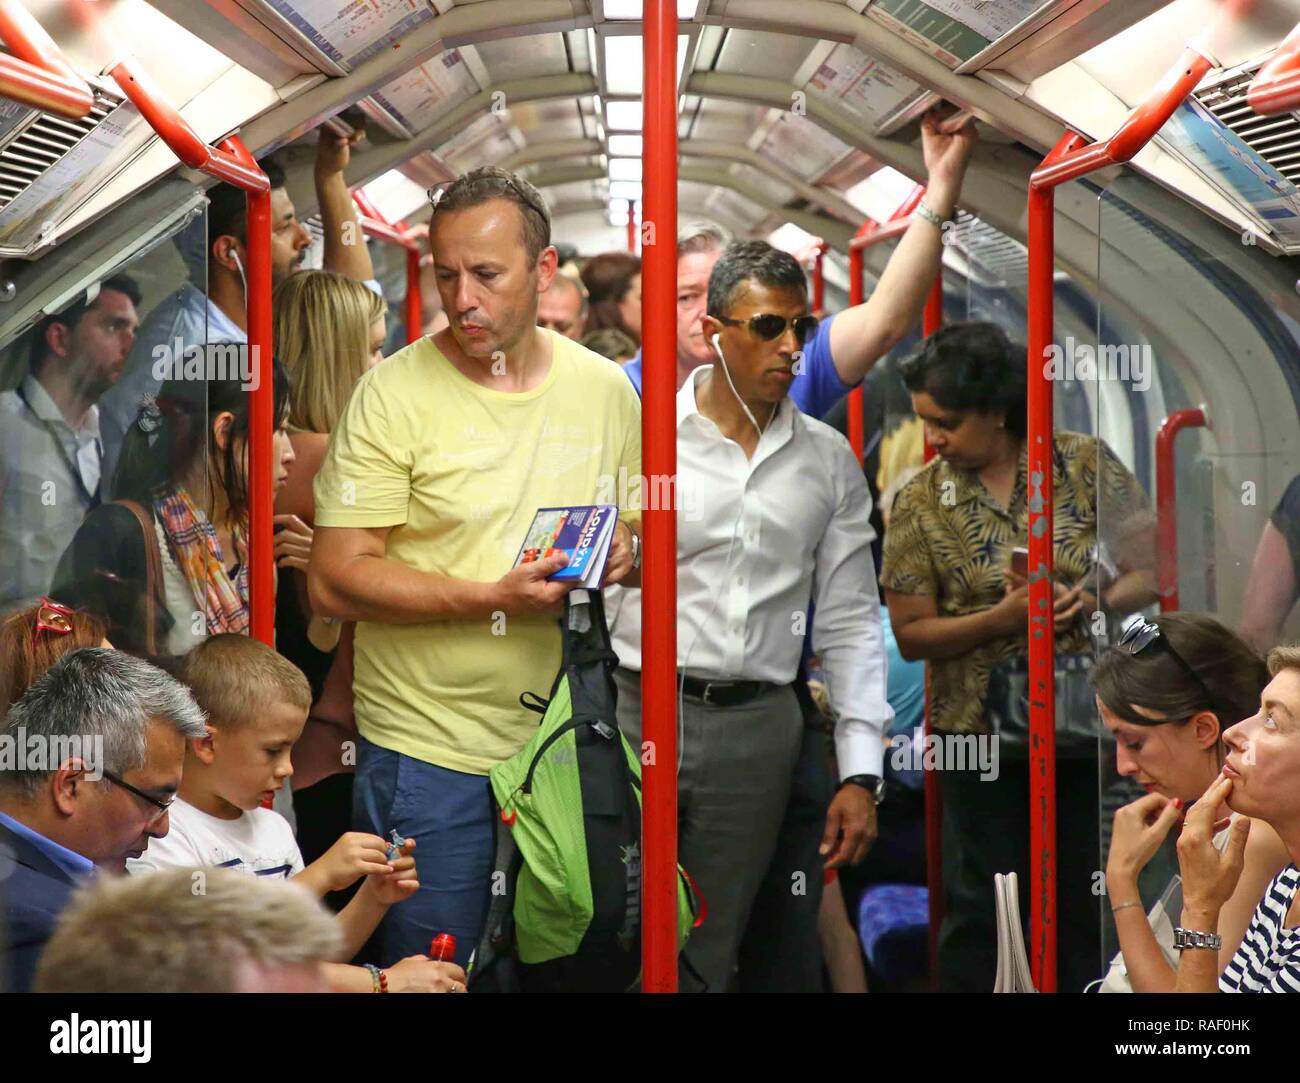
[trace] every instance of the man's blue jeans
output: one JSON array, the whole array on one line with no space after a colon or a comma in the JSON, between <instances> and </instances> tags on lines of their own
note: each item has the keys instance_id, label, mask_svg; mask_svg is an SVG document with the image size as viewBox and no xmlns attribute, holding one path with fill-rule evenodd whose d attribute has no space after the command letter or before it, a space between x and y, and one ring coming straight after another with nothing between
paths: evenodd
<instances>
[{"instance_id":1,"label":"man's blue jeans","mask_svg":"<svg viewBox=\"0 0 1300 1083\"><path fill-rule=\"evenodd\" d=\"M353 800L353 823L357 829L387 838L391 829L416 842L415 857L420 887L414 896L390 908L381 926L381 965L389 966L408 956L427 953L433 936L443 931L456 936L456 962L463 967L480 939L489 902L495 843L493 810L488 777L449 770L384 748L359 737Z\"/></svg>"}]
</instances>

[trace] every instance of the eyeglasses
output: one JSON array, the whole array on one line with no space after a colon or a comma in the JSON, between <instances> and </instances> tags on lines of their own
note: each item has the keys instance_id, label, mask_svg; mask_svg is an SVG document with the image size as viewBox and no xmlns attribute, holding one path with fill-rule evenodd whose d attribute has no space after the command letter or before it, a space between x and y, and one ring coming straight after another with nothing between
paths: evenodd
<instances>
[{"instance_id":1,"label":"eyeglasses","mask_svg":"<svg viewBox=\"0 0 1300 1083\"><path fill-rule=\"evenodd\" d=\"M501 174L475 178L474 185L491 184L499 188L509 189L522 204L536 213L549 228L550 219L545 209L521 186L512 174ZM435 216L439 208L440 204L450 185L428 189L426 195L430 200Z\"/></svg>"},{"instance_id":2,"label":"eyeglasses","mask_svg":"<svg viewBox=\"0 0 1300 1083\"><path fill-rule=\"evenodd\" d=\"M37 611L32 640L34 646L42 630L59 635L66 635L73 632L72 610L52 601L43 595Z\"/></svg>"},{"instance_id":3,"label":"eyeglasses","mask_svg":"<svg viewBox=\"0 0 1300 1083\"><path fill-rule=\"evenodd\" d=\"M1139 616L1125 629L1116 645L1118 649L1131 656L1136 656L1153 644L1158 644L1167 652L1200 689L1208 705L1216 706L1216 698L1196 671L1177 651L1167 636L1162 636L1159 626Z\"/></svg>"},{"instance_id":4,"label":"eyeglasses","mask_svg":"<svg viewBox=\"0 0 1300 1083\"><path fill-rule=\"evenodd\" d=\"M104 770L102 774L104 778L146 801L158 810L151 819L156 820L169 811L176 799L175 794L164 802L158 799L126 782L114 773Z\"/></svg>"},{"instance_id":5,"label":"eyeglasses","mask_svg":"<svg viewBox=\"0 0 1300 1083\"><path fill-rule=\"evenodd\" d=\"M803 346L807 339L817 327L818 322L816 318L810 315L788 319L777 314L763 313L744 320L734 319L719 315L713 317L725 326L746 326L749 331L765 341L773 341L783 334L788 326L792 328L799 346Z\"/></svg>"}]
</instances>

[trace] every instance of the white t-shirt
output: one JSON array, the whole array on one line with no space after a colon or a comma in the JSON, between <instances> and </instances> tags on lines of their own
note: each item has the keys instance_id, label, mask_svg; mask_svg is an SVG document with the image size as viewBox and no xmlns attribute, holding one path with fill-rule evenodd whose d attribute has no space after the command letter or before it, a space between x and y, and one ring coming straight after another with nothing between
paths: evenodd
<instances>
[{"instance_id":1,"label":"white t-shirt","mask_svg":"<svg viewBox=\"0 0 1300 1083\"><path fill-rule=\"evenodd\" d=\"M176 867L217 867L232 868L260 876L288 879L304 869L302 856L292 830L285 819L273 810L258 808L246 811L236 820L215 818L177 797L169 814L170 826L168 834L162 839L151 839L142 858L127 860L127 871L132 874Z\"/></svg>"}]
</instances>

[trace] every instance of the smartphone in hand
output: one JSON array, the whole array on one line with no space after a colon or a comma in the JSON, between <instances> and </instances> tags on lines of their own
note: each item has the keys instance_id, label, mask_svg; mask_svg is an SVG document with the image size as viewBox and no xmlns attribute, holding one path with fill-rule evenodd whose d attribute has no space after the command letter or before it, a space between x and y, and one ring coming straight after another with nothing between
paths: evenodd
<instances>
[{"instance_id":1,"label":"smartphone in hand","mask_svg":"<svg viewBox=\"0 0 1300 1083\"><path fill-rule=\"evenodd\" d=\"M1029 575L1029 550L1025 547L1014 547L1011 552L1011 571L1016 575L1027 579Z\"/></svg>"}]
</instances>

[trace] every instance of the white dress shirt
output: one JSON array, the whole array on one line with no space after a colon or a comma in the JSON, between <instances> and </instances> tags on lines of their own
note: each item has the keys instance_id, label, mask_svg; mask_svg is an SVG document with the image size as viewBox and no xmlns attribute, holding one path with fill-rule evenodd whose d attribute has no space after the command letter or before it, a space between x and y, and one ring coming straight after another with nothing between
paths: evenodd
<instances>
[{"instance_id":1,"label":"white dress shirt","mask_svg":"<svg viewBox=\"0 0 1300 1083\"><path fill-rule=\"evenodd\" d=\"M883 773L883 733L894 715L886 700L886 660L878 594L870 548L875 535L868 521L872 503L865 479L845 437L784 399L750 457L696 409L695 381L707 366L692 373L677 395L677 662L679 673L715 680L751 680L787 684L795 679L801 659L810 597L814 603L813 646L822 661L836 724L835 740L841 777ZM641 669L641 591L607 589L613 646L625 668Z\"/></svg>"},{"instance_id":2,"label":"white dress shirt","mask_svg":"<svg viewBox=\"0 0 1300 1083\"><path fill-rule=\"evenodd\" d=\"M48 591L57 563L88 511L95 505L101 474L100 418L97 408L91 405L79 430L72 429L42 384L28 372L19 388L0 393L0 611L29 604Z\"/></svg>"}]
</instances>

